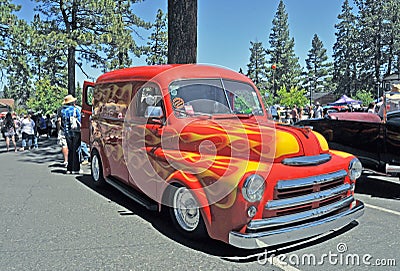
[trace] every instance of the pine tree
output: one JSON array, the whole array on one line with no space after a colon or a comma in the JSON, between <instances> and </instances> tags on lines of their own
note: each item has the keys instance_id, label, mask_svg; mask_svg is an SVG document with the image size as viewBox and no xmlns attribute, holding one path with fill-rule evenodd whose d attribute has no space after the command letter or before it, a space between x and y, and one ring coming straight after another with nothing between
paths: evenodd
<instances>
[{"instance_id":1,"label":"pine tree","mask_svg":"<svg viewBox=\"0 0 400 271\"><path fill-rule=\"evenodd\" d=\"M335 33L336 37L336 41L333 48L334 69L333 74L333 82L335 82L337 86L337 93L349 95L350 96L356 93L358 86L358 66L357 61L359 58L359 50L358 46L359 36L357 26L357 18L353 13L348 0L345 0L342 6L341 14L338 15L339 23L335 25L337 32Z\"/></svg>"},{"instance_id":2,"label":"pine tree","mask_svg":"<svg viewBox=\"0 0 400 271\"><path fill-rule=\"evenodd\" d=\"M250 42L251 47L250 50L251 54L250 57L250 61L248 65L247 63L247 75L261 91L265 91L266 68L266 53L264 48L263 47L261 42L260 42L254 41L256 42Z\"/></svg>"},{"instance_id":3,"label":"pine tree","mask_svg":"<svg viewBox=\"0 0 400 271\"><path fill-rule=\"evenodd\" d=\"M8 90L5 94L5 97L14 99L17 106L24 105L31 95L33 87L32 76L32 68L31 66L32 58L29 52L29 44L31 29L24 20L12 20L10 17L11 20L8 25L7 30L7 36L3 45L1 48L2 52L1 57L2 70L5 70L6 76L7 74Z\"/></svg>"},{"instance_id":4,"label":"pine tree","mask_svg":"<svg viewBox=\"0 0 400 271\"><path fill-rule=\"evenodd\" d=\"M138 49L133 40L132 32L135 27L147 27L146 23L132 13L131 4L140 0L121 0L117 1L107 0L36 0L39 4L37 10L45 16L45 20L55 22L59 29L57 30L64 36L58 41L63 44L67 55L68 79L68 93L75 95L75 65L77 64L81 67L82 61L87 61L93 64L94 67L100 67L105 71L110 68L118 67L122 67L130 64L129 56L129 52L138 53Z\"/></svg>"},{"instance_id":5,"label":"pine tree","mask_svg":"<svg viewBox=\"0 0 400 271\"><path fill-rule=\"evenodd\" d=\"M58 42L62 38L62 34L59 33L58 28L53 21L48 22L42 21L39 14L35 14L32 23L31 22L32 31L30 35L30 44L29 52L32 56L32 75L34 80L40 81L44 79L49 80L50 84L61 88L67 89L67 84L66 77L67 79L66 57L63 49L63 45Z\"/></svg>"},{"instance_id":6,"label":"pine tree","mask_svg":"<svg viewBox=\"0 0 400 271\"><path fill-rule=\"evenodd\" d=\"M328 58L326 53L327 51L324 47L322 42L319 38L317 34L315 34L312 41L312 47L308 53L308 58L306 59L307 77L312 79L311 81L310 79L311 87L314 92L323 91L329 91L330 85L330 73L332 64L328 62Z\"/></svg>"},{"instance_id":7,"label":"pine tree","mask_svg":"<svg viewBox=\"0 0 400 271\"><path fill-rule=\"evenodd\" d=\"M17 16L12 13L19 11L21 7L11 3L11 1L5 0L0 1L0 67L2 68L7 66L6 59L7 61L7 54L6 56L8 46L10 43L10 39L13 28L17 23Z\"/></svg>"},{"instance_id":8,"label":"pine tree","mask_svg":"<svg viewBox=\"0 0 400 271\"><path fill-rule=\"evenodd\" d=\"M381 76L381 68L384 64L383 52L384 40L384 11L383 13L385 0L355 0L359 10L358 22L360 31L359 48L362 57L358 61L360 65L360 77L359 77L361 85L360 89L370 91L379 88L379 83Z\"/></svg>"},{"instance_id":9,"label":"pine tree","mask_svg":"<svg viewBox=\"0 0 400 271\"><path fill-rule=\"evenodd\" d=\"M286 89L298 86L301 73L301 68L298 57L295 56L294 49L294 38L290 38L288 23L288 15L286 12L283 0L280 0L279 6L272 22L273 26L269 38L270 48L266 51L270 58L268 62L269 66L276 65L276 71L269 67L266 72L272 75L270 78L274 78L274 82L271 82L270 85L274 86L273 91L276 95L276 90L286 85Z\"/></svg>"},{"instance_id":10,"label":"pine tree","mask_svg":"<svg viewBox=\"0 0 400 271\"><path fill-rule=\"evenodd\" d=\"M156 16L156 20L152 27L153 31L150 36L147 44L146 53L147 56L146 61L148 65L162 64L166 64L168 60L168 37L166 17L163 13L161 9L159 9Z\"/></svg>"},{"instance_id":11,"label":"pine tree","mask_svg":"<svg viewBox=\"0 0 400 271\"><path fill-rule=\"evenodd\" d=\"M14 13L20 10L21 6L13 4L12 1L6 0L0 1L0 64L1 76L2 82L5 76L10 86L4 86L3 91L4 97L16 99L19 97L24 97L22 89L24 87L19 85L25 79L26 90L29 87L26 78L29 77L30 71L28 64L27 66L28 61L24 53L26 50L25 41L26 35L24 30L28 27L24 21L18 19ZM17 65L12 65L19 60L24 62ZM19 38L23 39L19 43Z\"/></svg>"},{"instance_id":12,"label":"pine tree","mask_svg":"<svg viewBox=\"0 0 400 271\"><path fill-rule=\"evenodd\" d=\"M385 5L384 14L385 19L384 24L384 33L386 34L384 38L384 42L386 45L383 52L385 61L387 63L387 67L386 76L395 72L399 73L400 71L400 35L400 2L397 0L388 0Z\"/></svg>"}]
</instances>

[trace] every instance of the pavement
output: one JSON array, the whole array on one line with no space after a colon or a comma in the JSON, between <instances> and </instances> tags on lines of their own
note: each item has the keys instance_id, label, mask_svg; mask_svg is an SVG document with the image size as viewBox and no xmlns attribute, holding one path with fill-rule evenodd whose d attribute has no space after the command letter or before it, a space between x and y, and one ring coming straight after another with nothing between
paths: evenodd
<instances>
[{"instance_id":1,"label":"pavement","mask_svg":"<svg viewBox=\"0 0 400 271\"><path fill-rule=\"evenodd\" d=\"M355 196L366 204L365 215L339 232L305 244L297 244L291 247L273 247L266 250L241 250L215 240L188 240L177 234L166 217L162 214L148 211L127 198L116 190L110 187L99 189L92 186L89 165L83 165L84 175L66 175L60 148L53 137L50 141L41 137L38 150L5 153L4 139L0 143L0 270L78 270L252 270L398 270L400 263L400 240L398 222L400 218L400 182L398 178L368 174L364 174L358 182ZM385 260L385 265L378 264L376 260ZM332 253L338 256L332 258ZM353 261L360 259L359 263Z\"/></svg>"}]
</instances>

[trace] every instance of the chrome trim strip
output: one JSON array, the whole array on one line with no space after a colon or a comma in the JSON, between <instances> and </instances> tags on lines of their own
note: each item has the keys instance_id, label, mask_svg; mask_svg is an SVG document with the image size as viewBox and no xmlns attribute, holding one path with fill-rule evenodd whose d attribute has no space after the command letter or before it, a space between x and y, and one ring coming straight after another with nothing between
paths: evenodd
<instances>
[{"instance_id":1,"label":"chrome trim strip","mask_svg":"<svg viewBox=\"0 0 400 271\"><path fill-rule=\"evenodd\" d=\"M350 205L354 201L354 197L350 196L339 201L319 208L313 209L307 211L281 216L269 218L250 221L247 228L250 230L258 230L278 226L284 226L289 224L303 221L309 219L317 218Z\"/></svg>"},{"instance_id":2,"label":"chrome trim strip","mask_svg":"<svg viewBox=\"0 0 400 271\"><path fill-rule=\"evenodd\" d=\"M320 154L322 155L310 156L304 156L292 158L287 158L282 161L283 165L296 166L304 166L317 165L325 163L331 160L331 155L329 154Z\"/></svg>"},{"instance_id":3,"label":"chrome trim strip","mask_svg":"<svg viewBox=\"0 0 400 271\"><path fill-rule=\"evenodd\" d=\"M290 189L308 186L317 184L321 184L337 180L343 178L347 176L347 174L346 170L339 170L339 171L327 174L320 175L304 178L288 180L281 180L277 182L276 188L282 190L286 189Z\"/></svg>"},{"instance_id":4,"label":"chrome trim strip","mask_svg":"<svg viewBox=\"0 0 400 271\"><path fill-rule=\"evenodd\" d=\"M284 199L268 201L266 205L265 204L265 209L272 210L277 210L277 209L293 207L299 205L312 203L312 202L330 198L341 194L351 189L352 189L353 185L349 184L342 184L342 185L326 190L305 195Z\"/></svg>"},{"instance_id":5,"label":"chrome trim strip","mask_svg":"<svg viewBox=\"0 0 400 271\"><path fill-rule=\"evenodd\" d=\"M254 233L243 233L232 231L229 234L229 244L240 248L249 249L261 248L281 244L287 243L317 236L322 236L327 233L339 230L364 214L364 207L363 203L359 201L355 201L352 208L338 214L315 221L299 225L289 227L285 227L278 229L269 231Z\"/></svg>"}]
</instances>

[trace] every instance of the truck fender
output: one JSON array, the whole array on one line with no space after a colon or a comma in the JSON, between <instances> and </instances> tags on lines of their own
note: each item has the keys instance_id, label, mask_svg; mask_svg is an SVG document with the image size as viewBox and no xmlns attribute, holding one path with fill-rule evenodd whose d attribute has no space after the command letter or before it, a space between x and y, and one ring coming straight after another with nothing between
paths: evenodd
<instances>
[{"instance_id":1,"label":"truck fender","mask_svg":"<svg viewBox=\"0 0 400 271\"><path fill-rule=\"evenodd\" d=\"M109 175L110 175L110 167L109 162L103 150L103 149L98 142L96 142L96 141L92 143L91 152L92 154L93 152L94 151L98 151L96 152L100 155L101 163L102 163L103 175L105 177Z\"/></svg>"},{"instance_id":2,"label":"truck fender","mask_svg":"<svg viewBox=\"0 0 400 271\"><path fill-rule=\"evenodd\" d=\"M200 210L207 228L208 229L211 225L211 212L206 194L200 182L196 176L190 173L185 172L178 170L170 175L166 180L160 189L160 194L164 200L164 195L169 185L174 184L179 184L184 186L193 191L194 195L198 202L201 207ZM161 211L161 205L163 204L159 203L159 210Z\"/></svg>"}]
</instances>

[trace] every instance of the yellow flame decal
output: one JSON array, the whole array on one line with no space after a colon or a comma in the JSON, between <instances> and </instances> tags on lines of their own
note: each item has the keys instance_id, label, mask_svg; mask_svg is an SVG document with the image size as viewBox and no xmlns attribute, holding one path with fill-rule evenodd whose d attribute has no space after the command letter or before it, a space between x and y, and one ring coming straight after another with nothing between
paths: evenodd
<instances>
[{"instance_id":1,"label":"yellow flame decal","mask_svg":"<svg viewBox=\"0 0 400 271\"><path fill-rule=\"evenodd\" d=\"M322 150L324 151L328 151L329 149L329 148L328 144L326 140L320 133L313 131L313 133L317 138L321 147Z\"/></svg>"},{"instance_id":2,"label":"yellow flame decal","mask_svg":"<svg viewBox=\"0 0 400 271\"><path fill-rule=\"evenodd\" d=\"M291 134L287 132L277 130L276 133L276 147L275 158L278 158L285 155L294 154L298 153L300 151L299 146L299 145L296 138Z\"/></svg>"}]
</instances>

